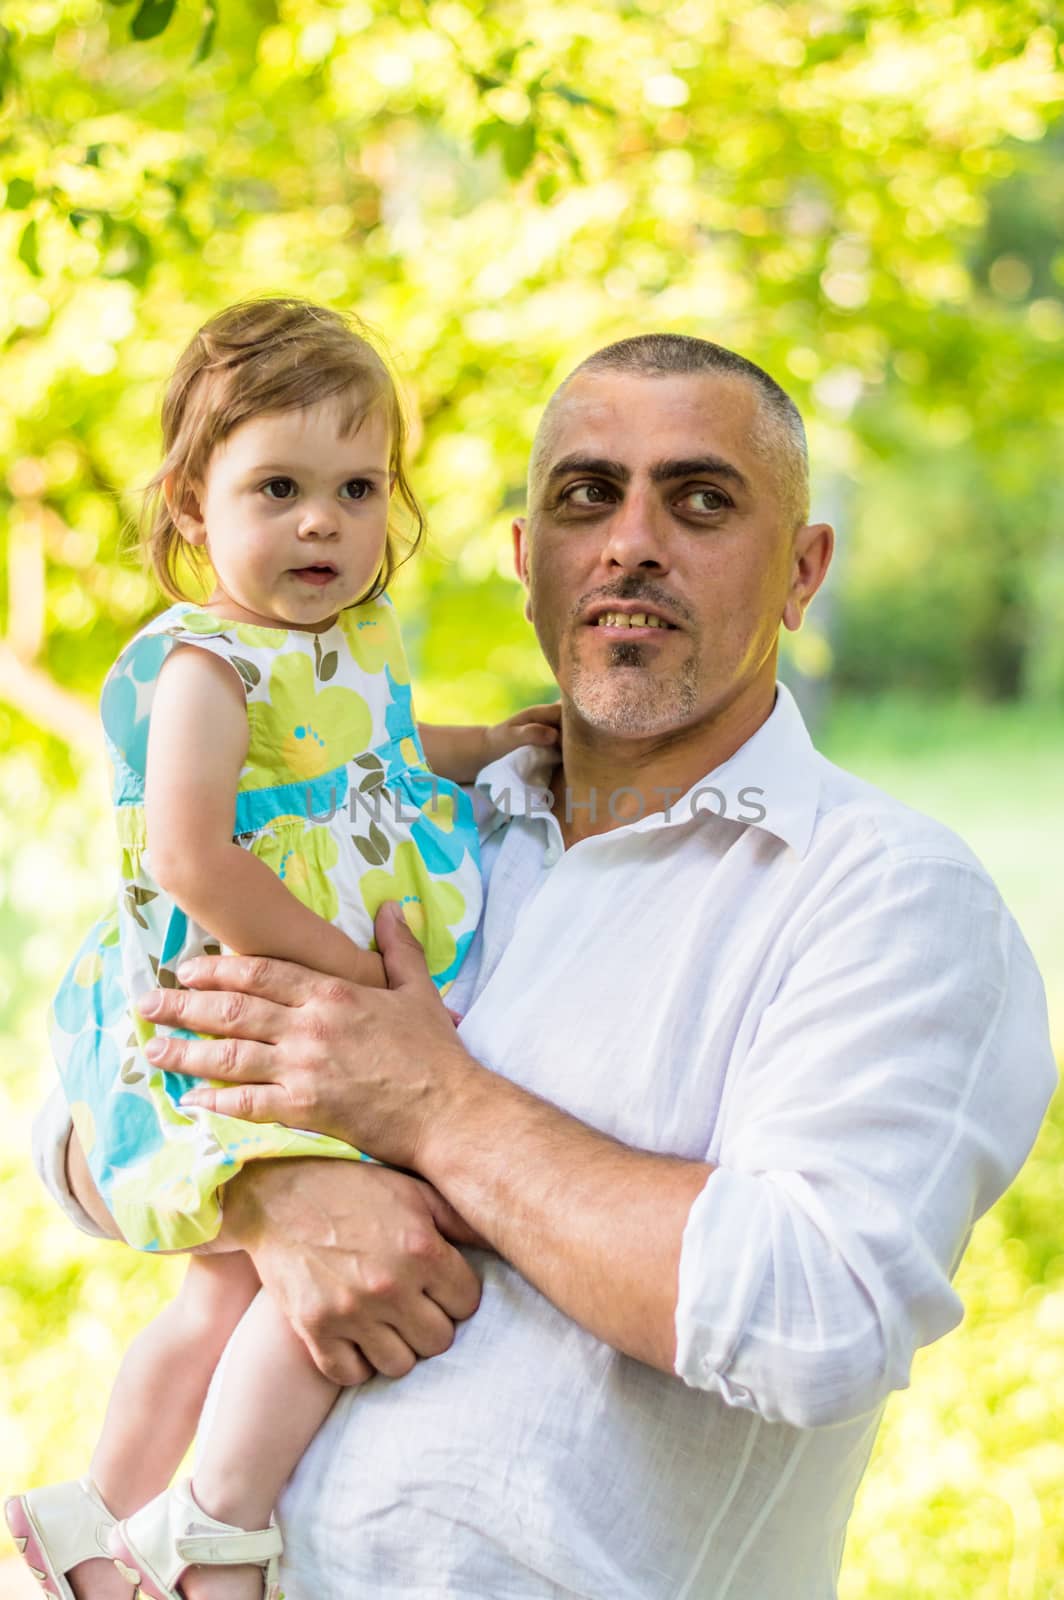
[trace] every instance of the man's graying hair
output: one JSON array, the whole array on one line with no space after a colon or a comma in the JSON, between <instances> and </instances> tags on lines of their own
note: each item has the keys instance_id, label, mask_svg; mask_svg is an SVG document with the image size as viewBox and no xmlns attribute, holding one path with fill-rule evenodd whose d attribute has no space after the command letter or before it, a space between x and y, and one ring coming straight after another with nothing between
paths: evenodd
<instances>
[{"instance_id":1,"label":"man's graying hair","mask_svg":"<svg viewBox=\"0 0 1064 1600\"><path fill-rule=\"evenodd\" d=\"M671 333L654 333L627 338L595 352L573 370L553 394L542 417L532 449L529 473L529 504L550 440L552 418L558 403L571 382L582 373L615 371L650 377L714 373L739 377L756 387L759 403L750 443L761 456L775 463L784 518L793 529L807 523L809 512L809 472L806 433L800 413L791 397L766 371L744 357L717 344L691 336Z\"/></svg>"}]
</instances>

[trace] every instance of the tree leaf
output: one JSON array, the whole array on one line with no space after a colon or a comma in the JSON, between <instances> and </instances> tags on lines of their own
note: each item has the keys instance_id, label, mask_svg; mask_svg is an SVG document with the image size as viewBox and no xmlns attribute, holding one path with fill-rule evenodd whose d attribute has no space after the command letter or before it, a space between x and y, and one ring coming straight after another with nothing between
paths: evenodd
<instances>
[{"instance_id":1,"label":"tree leaf","mask_svg":"<svg viewBox=\"0 0 1064 1600\"><path fill-rule=\"evenodd\" d=\"M530 165L535 155L537 146L537 133L535 125L529 119L519 124L503 124L505 131L500 141L504 169L509 177L515 180L521 177Z\"/></svg>"},{"instance_id":2,"label":"tree leaf","mask_svg":"<svg viewBox=\"0 0 1064 1600\"><path fill-rule=\"evenodd\" d=\"M157 37L167 28L172 19L176 6L176 0L143 0L129 25L132 36L138 40L145 41Z\"/></svg>"},{"instance_id":3,"label":"tree leaf","mask_svg":"<svg viewBox=\"0 0 1064 1600\"><path fill-rule=\"evenodd\" d=\"M17 252L17 257L33 275L39 277L43 275L39 260L37 223L35 219L30 221L22 231Z\"/></svg>"},{"instance_id":4,"label":"tree leaf","mask_svg":"<svg viewBox=\"0 0 1064 1600\"><path fill-rule=\"evenodd\" d=\"M191 63L193 68L206 60L213 50L219 15L218 0L207 0L204 9L202 30Z\"/></svg>"},{"instance_id":5,"label":"tree leaf","mask_svg":"<svg viewBox=\"0 0 1064 1600\"><path fill-rule=\"evenodd\" d=\"M30 180L16 176L10 180L7 185L5 203L8 210L24 210L34 197L35 193L34 185Z\"/></svg>"}]
</instances>

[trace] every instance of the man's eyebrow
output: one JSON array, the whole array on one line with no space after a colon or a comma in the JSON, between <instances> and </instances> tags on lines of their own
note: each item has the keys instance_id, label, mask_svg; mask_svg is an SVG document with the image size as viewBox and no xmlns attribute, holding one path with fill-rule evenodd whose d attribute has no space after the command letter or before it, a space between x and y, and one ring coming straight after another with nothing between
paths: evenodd
<instances>
[{"instance_id":1,"label":"man's eyebrow","mask_svg":"<svg viewBox=\"0 0 1064 1600\"><path fill-rule=\"evenodd\" d=\"M552 482L574 473L583 473L588 475L607 478L626 483L631 477L630 469L621 462L607 458L589 456L578 453L574 453L562 458L551 467L548 474L548 482Z\"/></svg>"},{"instance_id":2,"label":"man's eyebrow","mask_svg":"<svg viewBox=\"0 0 1064 1600\"><path fill-rule=\"evenodd\" d=\"M749 493L750 486L744 474L730 462L711 454L697 457L663 461L655 465L650 472L651 480L656 483L667 482L683 478L709 476L727 479Z\"/></svg>"}]
</instances>

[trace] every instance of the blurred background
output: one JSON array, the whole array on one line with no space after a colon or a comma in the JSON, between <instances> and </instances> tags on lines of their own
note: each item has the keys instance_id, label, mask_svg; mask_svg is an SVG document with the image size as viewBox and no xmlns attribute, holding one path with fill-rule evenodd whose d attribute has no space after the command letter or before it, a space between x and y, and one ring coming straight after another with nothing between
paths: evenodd
<instances>
[{"instance_id":1,"label":"blurred background","mask_svg":"<svg viewBox=\"0 0 1064 1600\"><path fill-rule=\"evenodd\" d=\"M1062 13L1047 0L814 0L741 6L713 0L13 0L0 7L0 515L3 525L0 637L0 1491L82 1472L122 1347L172 1288L179 1266L79 1240L45 1200L28 1166L29 1119L50 1071L43 1023L48 999L86 925L110 896L114 855L95 699L116 650L161 602L124 544L138 489L155 469L160 389L183 343L205 316L248 293L291 291L359 312L382 333L403 378L415 424L414 481L430 512L430 544L396 583L424 718L494 719L551 686L510 575L509 519L521 508L528 443L547 393L593 347L656 327L717 339L769 368L807 415L815 468L814 514L839 526L838 560L784 666L826 754L959 830L997 878L1045 972L1057 1045L1064 1048L1064 168ZM842 1600L1045 1600L1064 1596L1064 1254L1060 1230L1064 1117L1059 1096L1021 1180L978 1228L957 1282L968 1309L963 1327L917 1359L910 1391L893 1398L850 1528ZM24 1592L0 1539L0 1595Z\"/></svg>"}]
</instances>

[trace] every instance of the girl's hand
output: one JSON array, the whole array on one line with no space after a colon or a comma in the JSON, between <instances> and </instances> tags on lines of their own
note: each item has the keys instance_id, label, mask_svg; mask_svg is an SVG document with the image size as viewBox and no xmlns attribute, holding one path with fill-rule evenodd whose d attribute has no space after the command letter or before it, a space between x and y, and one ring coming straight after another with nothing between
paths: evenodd
<instances>
[{"instance_id":1,"label":"girl's hand","mask_svg":"<svg viewBox=\"0 0 1064 1600\"><path fill-rule=\"evenodd\" d=\"M485 765L523 745L546 746L561 749L561 705L557 703L539 704L524 708L502 722L484 727Z\"/></svg>"},{"instance_id":2,"label":"girl's hand","mask_svg":"<svg viewBox=\"0 0 1064 1600\"><path fill-rule=\"evenodd\" d=\"M556 703L532 705L493 725L465 726L418 725L430 769L451 781L460 784L473 784L483 767L522 745L536 745L560 749L561 733L561 706Z\"/></svg>"}]
</instances>

